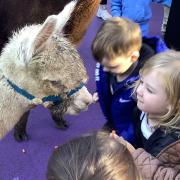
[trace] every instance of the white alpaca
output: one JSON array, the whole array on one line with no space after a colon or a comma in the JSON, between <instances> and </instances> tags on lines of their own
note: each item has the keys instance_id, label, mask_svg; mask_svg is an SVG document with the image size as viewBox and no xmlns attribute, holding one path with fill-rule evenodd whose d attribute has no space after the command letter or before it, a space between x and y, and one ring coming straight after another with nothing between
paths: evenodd
<instances>
[{"instance_id":1,"label":"white alpaca","mask_svg":"<svg viewBox=\"0 0 180 180\"><path fill-rule=\"evenodd\" d=\"M22 117L27 112L33 107L39 104L51 107L54 102L49 100L43 102L43 98L46 97L61 98L63 102L69 101L71 103L64 103L66 106L64 113L77 114L82 110L86 110L89 104L92 103L92 95L90 94L85 86L80 87L82 83L86 83L87 79L88 79L86 71L82 61L76 49L67 39L63 37L63 27L69 19L71 14L75 7L77 2L72 0L64 9L60 14L49 16L42 25L34 25L25 27L13 35L9 42L4 48L0 57L0 133L0 139L4 137L15 125ZM73 94L68 96L68 93L73 91L71 90L75 90Z\"/></svg>"}]
</instances>

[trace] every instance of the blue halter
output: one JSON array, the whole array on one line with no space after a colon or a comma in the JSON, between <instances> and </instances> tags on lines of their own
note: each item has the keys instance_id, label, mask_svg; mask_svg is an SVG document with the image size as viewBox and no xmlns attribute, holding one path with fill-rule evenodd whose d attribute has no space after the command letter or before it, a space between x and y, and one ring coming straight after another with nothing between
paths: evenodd
<instances>
[{"instance_id":1,"label":"blue halter","mask_svg":"<svg viewBox=\"0 0 180 180\"><path fill-rule=\"evenodd\" d=\"M9 84L14 90L16 92L20 94L30 100L32 100L36 98L36 97L29 93L25 90L19 87L11 81L8 78L7 81ZM59 96L53 95L49 95L51 96L46 96L42 98L42 101L45 102L51 101L52 102L56 105L58 105L62 102L62 98ZM67 94L68 97L72 96L72 95L78 91L85 85L84 83L80 83L80 86L79 86L74 89L73 89L68 93Z\"/></svg>"}]
</instances>

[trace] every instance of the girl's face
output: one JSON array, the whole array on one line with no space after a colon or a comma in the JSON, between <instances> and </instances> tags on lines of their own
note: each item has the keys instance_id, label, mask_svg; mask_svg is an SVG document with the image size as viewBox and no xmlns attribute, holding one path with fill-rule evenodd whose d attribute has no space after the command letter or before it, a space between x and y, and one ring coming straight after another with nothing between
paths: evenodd
<instances>
[{"instance_id":1,"label":"girl's face","mask_svg":"<svg viewBox=\"0 0 180 180\"><path fill-rule=\"evenodd\" d=\"M137 105L140 110L146 112L150 114L148 115L156 116L163 115L168 112L168 108L170 105L168 101L168 97L166 95L162 82L162 78L161 74L156 71L151 71L145 75L141 77L139 86L138 87L136 93L137 91Z\"/></svg>"}]
</instances>

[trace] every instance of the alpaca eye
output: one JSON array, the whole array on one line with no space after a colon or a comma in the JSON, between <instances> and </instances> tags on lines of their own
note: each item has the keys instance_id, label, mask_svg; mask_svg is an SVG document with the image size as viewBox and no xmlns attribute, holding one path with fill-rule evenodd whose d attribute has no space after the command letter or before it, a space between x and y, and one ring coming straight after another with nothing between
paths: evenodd
<instances>
[{"instance_id":1,"label":"alpaca eye","mask_svg":"<svg viewBox=\"0 0 180 180\"><path fill-rule=\"evenodd\" d=\"M59 84L59 82L57 81L50 81L53 86L58 86Z\"/></svg>"}]
</instances>

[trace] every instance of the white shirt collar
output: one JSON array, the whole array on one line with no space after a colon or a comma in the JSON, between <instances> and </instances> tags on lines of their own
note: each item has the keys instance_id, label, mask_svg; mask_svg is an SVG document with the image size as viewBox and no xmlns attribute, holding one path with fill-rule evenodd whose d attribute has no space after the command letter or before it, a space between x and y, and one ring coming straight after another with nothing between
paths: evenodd
<instances>
[{"instance_id":1,"label":"white shirt collar","mask_svg":"<svg viewBox=\"0 0 180 180\"><path fill-rule=\"evenodd\" d=\"M149 123L148 125L147 113L143 112L142 112L140 117L141 123L141 131L143 135L146 139L150 139L149 138L153 133L155 130L154 128L150 127Z\"/></svg>"}]
</instances>

